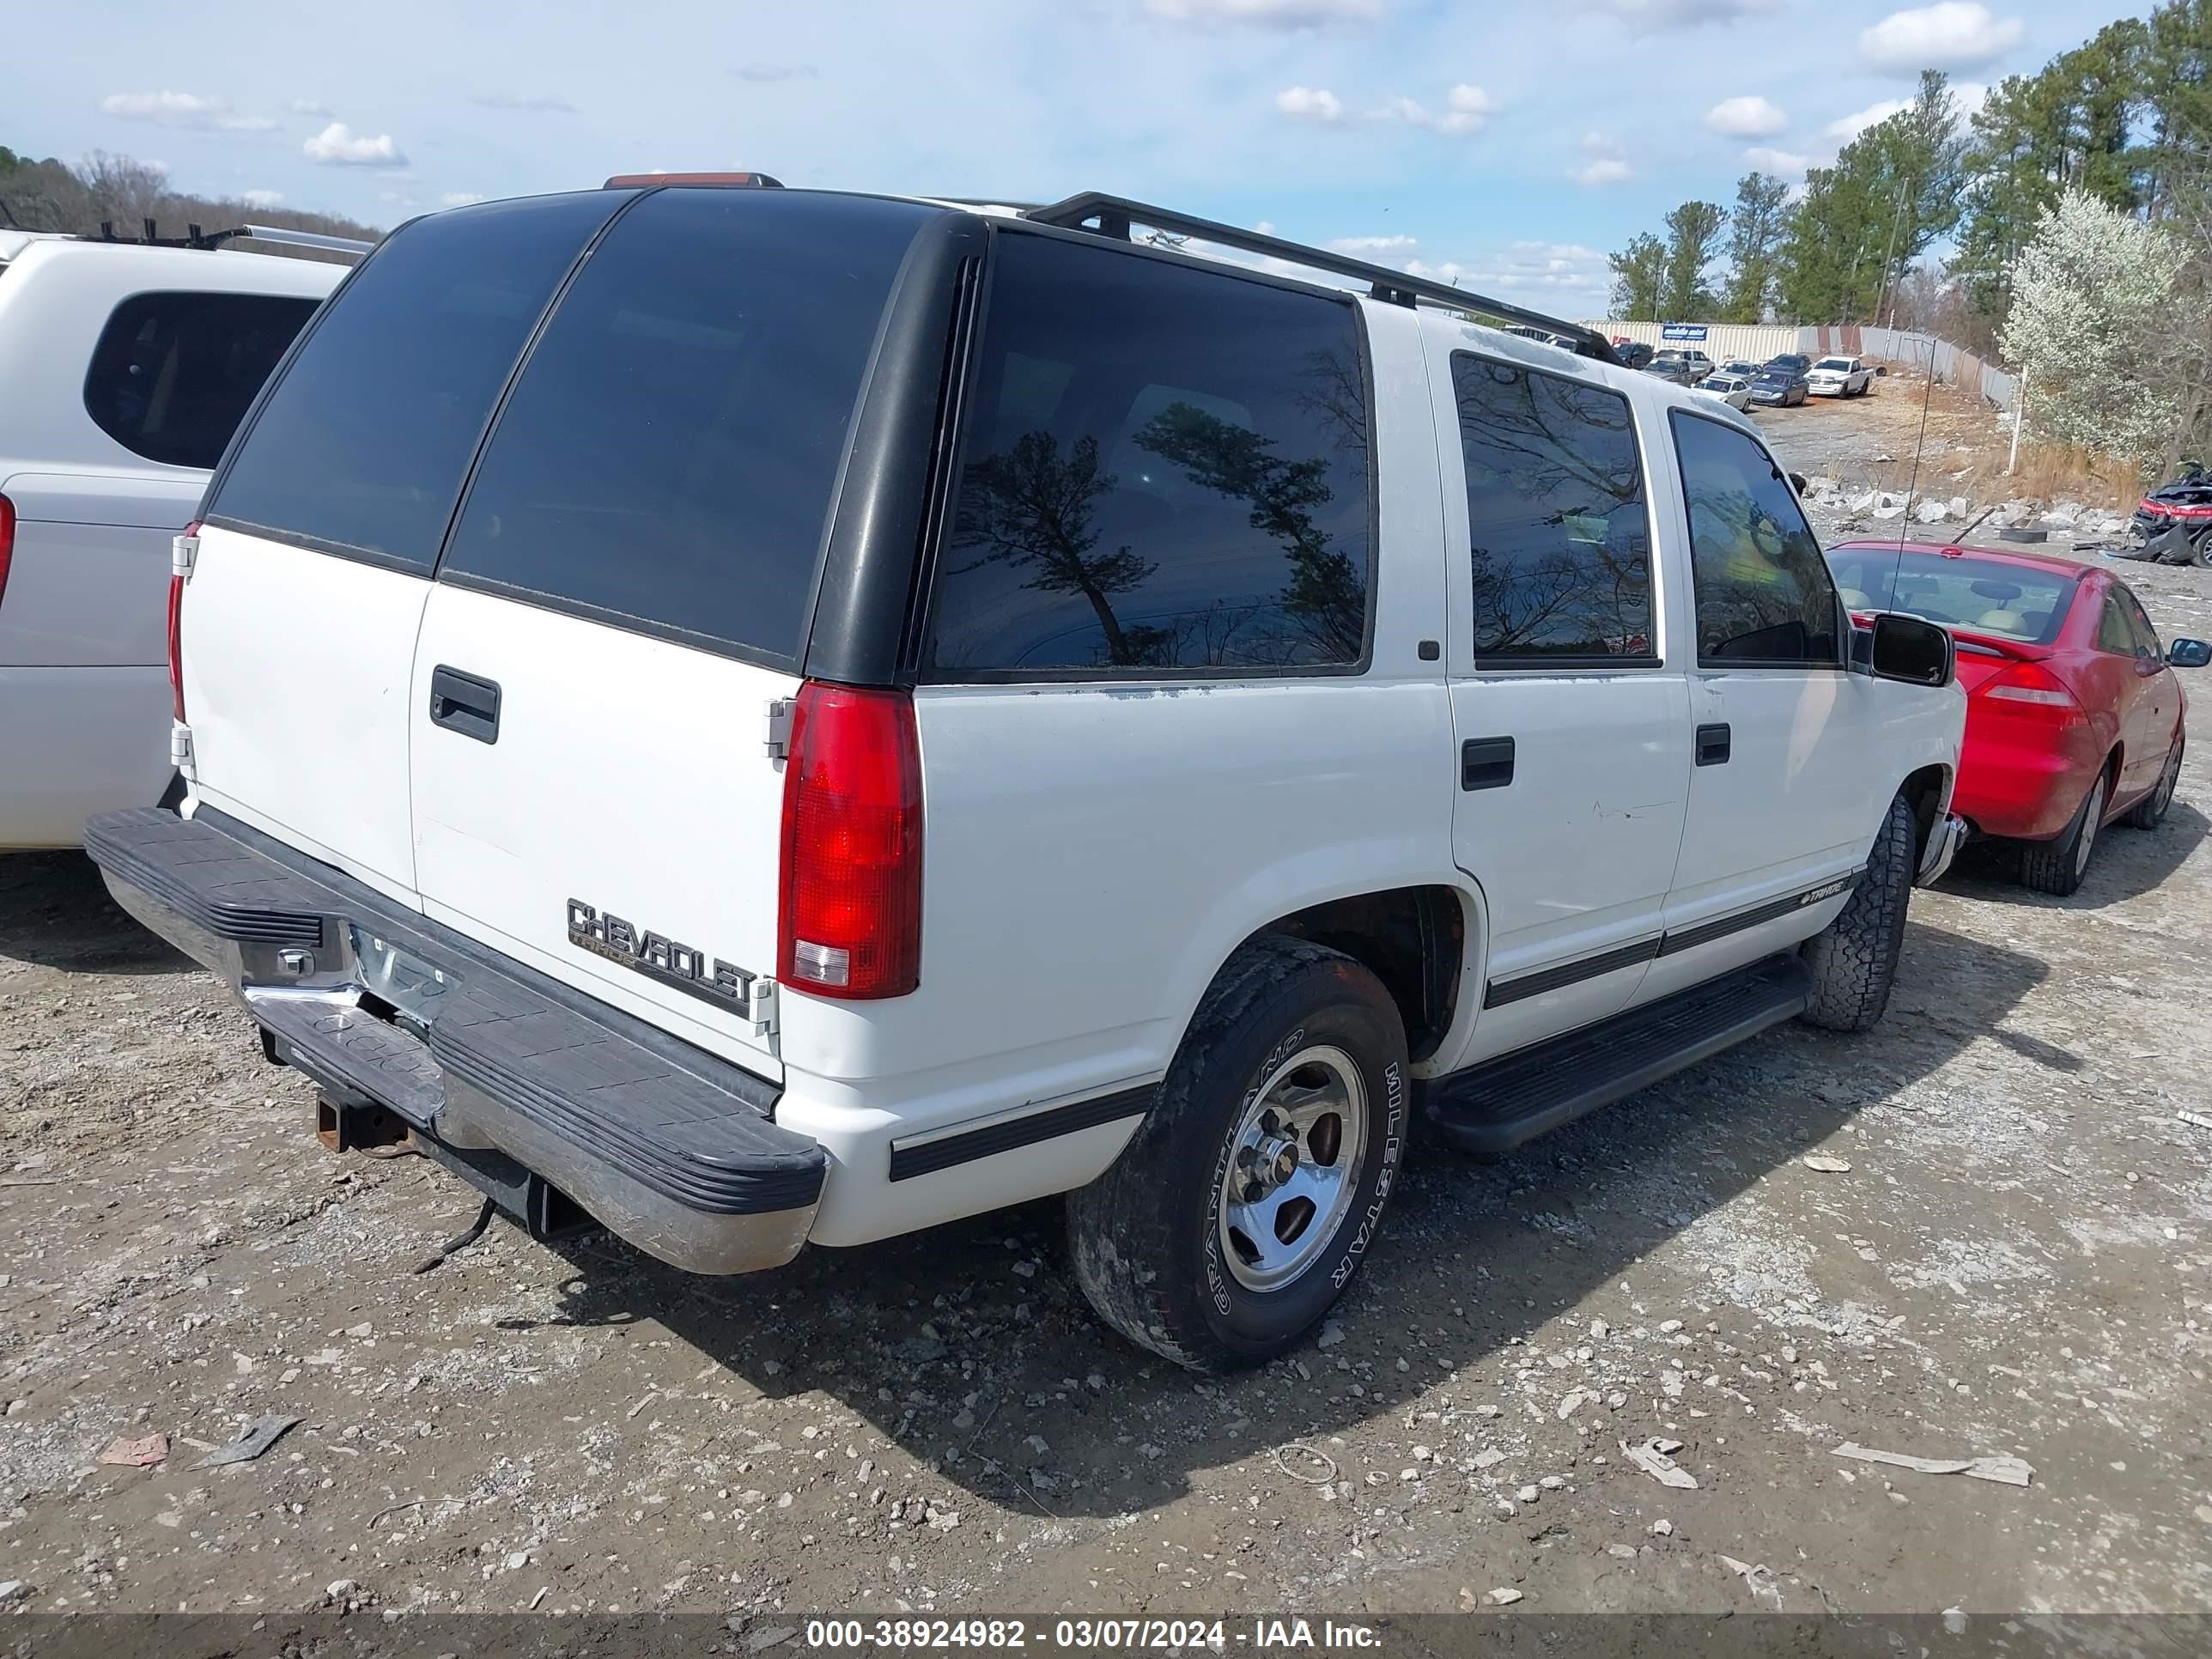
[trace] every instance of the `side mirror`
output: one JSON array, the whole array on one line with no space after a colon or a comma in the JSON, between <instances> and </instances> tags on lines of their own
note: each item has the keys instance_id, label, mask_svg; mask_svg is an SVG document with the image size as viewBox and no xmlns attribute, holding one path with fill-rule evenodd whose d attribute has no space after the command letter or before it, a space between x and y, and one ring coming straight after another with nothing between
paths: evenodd
<instances>
[{"instance_id":1,"label":"side mirror","mask_svg":"<svg viewBox=\"0 0 2212 1659\"><path fill-rule=\"evenodd\" d=\"M1942 687L1951 684L1955 672L1955 646L1948 630L1936 623L1900 613L1883 612L1874 617L1869 653L1870 672L1876 678L1929 687Z\"/></svg>"},{"instance_id":2,"label":"side mirror","mask_svg":"<svg viewBox=\"0 0 2212 1659\"><path fill-rule=\"evenodd\" d=\"M2169 665L2179 668L2197 668L2212 665L2212 643L2193 638L2177 638L2170 643L2166 660Z\"/></svg>"},{"instance_id":3,"label":"side mirror","mask_svg":"<svg viewBox=\"0 0 2212 1659\"><path fill-rule=\"evenodd\" d=\"M1802 498L1805 494L1808 487L1807 477L1802 473L1792 471L1787 474L1788 481L1794 493Z\"/></svg>"}]
</instances>

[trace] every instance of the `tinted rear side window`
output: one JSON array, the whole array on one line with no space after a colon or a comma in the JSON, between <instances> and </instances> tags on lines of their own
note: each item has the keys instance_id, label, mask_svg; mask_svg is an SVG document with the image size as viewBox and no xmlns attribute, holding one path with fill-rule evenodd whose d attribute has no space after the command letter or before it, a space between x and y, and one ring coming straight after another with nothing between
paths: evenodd
<instances>
[{"instance_id":1,"label":"tinted rear side window","mask_svg":"<svg viewBox=\"0 0 2212 1659\"><path fill-rule=\"evenodd\" d=\"M1054 238L1000 234L952 526L939 555L926 665L937 679L1074 677L1179 670L1290 671L1352 667L1364 660L1370 592L1366 387L1355 312L1349 303Z\"/></svg>"},{"instance_id":2,"label":"tinted rear side window","mask_svg":"<svg viewBox=\"0 0 2212 1659\"><path fill-rule=\"evenodd\" d=\"M434 562L464 475L501 386L556 287L592 234L627 198L616 191L596 191L495 204L415 221L380 246L332 303L260 411L210 504L211 515L427 573Z\"/></svg>"},{"instance_id":3,"label":"tinted rear side window","mask_svg":"<svg viewBox=\"0 0 2212 1659\"><path fill-rule=\"evenodd\" d=\"M777 191L668 190L647 198L612 228L569 287L513 392L471 485L443 571L527 597L542 597L787 663L797 659L824 525L855 404L886 299L915 232L939 210L908 203Z\"/></svg>"},{"instance_id":4,"label":"tinted rear side window","mask_svg":"<svg viewBox=\"0 0 2212 1659\"><path fill-rule=\"evenodd\" d=\"M123 301L112 313L95 347L85 385L86 410L102 430L135 453L158 463L212 470L266 377L316 307L317 301L305 297L178 291L140 294Z\"/></svg>"},{"instance_id":5,"label":"tinted rear side window","mask_svg":"<svg viewBox=\"0 0 2212 1659\"><path fill-rule=\"evenodd\" d=\"M1486 666L1577 659L1653 659L1650 527L1632 414L1620 393L1582 380L1455 352L1452 366L1468 504L1475 656Z\"/></svg>"}]
</instances>

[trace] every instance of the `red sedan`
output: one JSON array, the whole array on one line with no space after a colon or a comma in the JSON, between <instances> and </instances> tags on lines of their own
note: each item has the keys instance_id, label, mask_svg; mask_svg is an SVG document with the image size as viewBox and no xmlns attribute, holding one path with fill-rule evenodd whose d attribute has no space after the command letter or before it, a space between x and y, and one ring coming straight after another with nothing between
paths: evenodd
<instances>
[{"instance_id":1,"label":"red sedan","mask_svg":"<svg viewBox=\"0 0 2212 1659\"><path fill-rule=\"evenodd\" d=\"M2185 698L2173 667L2204 665L2212 651L2203 641L2179 640L2166 652L2136 596L2108 571L2051 556L1933 544L1859 541L1832 547L1828 556L1844 603L1854 612L1899 610L1947 624L1957 641L1957 678L1968 694L1968 714L1954 807L1978 833L2021 843L2021 878L2028 887L2063 896L2079 887L2101 827L2114 821L2154 828L2170 806L2183 757Z\"/></svg>"}]
</instances>

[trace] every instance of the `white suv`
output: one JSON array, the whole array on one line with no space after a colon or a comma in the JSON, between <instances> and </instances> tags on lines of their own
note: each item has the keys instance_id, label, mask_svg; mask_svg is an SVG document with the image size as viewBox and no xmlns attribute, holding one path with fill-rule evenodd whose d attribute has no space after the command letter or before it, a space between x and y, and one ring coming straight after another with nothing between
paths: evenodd
<instances>
[{"instance_id":1,"label":"white suv","mask_svg":"<svg viewBox=\"0 0 2212 1659\"><path fill-rule=\"evenodd\" d=\"M1496 1152L1793 1015L1857 1030L1884 1006L1912 881L1947 861L1963 706L1942 629L1898 616L1855 635L1784 473L1734 412L1618 367L1466 322L1448 306L1571 330L1455 289L1108 198L1012 214L853 193L665 185L510 201L423 218L390 236L317 320L211 486L204 525L178 548L186 810L102 817L89 846L125 906L240 988L272 1055L315 1079L329 1144L410 1143L541 1232L591 1218L680 1267L727 1273L1067 1193L1075 1271L1103 1317L1142 1345L1201 1367L1258 1360L1297 1340L1340 1295L1376 1236L1415 1120L1462 1146ZM1363 295L1129 240L1132 221L1376 285Z\"/></svg>"},{"instance_id":2,"label":"white suv","mask_svg":"<svg viewBox=\"0 0 2212 1659\"><path fill-rule=\"evenodd\" d=\"M270 369L343 270L334 265L224 250L101 242L0 230L0 848L76 846L89 813L160 800L173 780L164 606L172 538L191 519L214 465Z\"/></svg>"}]
</instances>

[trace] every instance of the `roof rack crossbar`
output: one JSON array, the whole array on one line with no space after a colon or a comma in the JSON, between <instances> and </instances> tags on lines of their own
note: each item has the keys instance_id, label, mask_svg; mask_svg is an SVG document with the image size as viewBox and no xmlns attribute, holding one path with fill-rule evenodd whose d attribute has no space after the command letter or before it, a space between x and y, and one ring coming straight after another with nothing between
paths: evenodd
<instances>
[{"instance_id":1,"label":"roof rack crossbar","mask_svg":"<svg viewBox=\"0 0 2212 1659\"><path fill-rule=\"evenodd\" d=\"M1595 330L1437 281L1413 276L1363 260L1174 210L1099 192L1085 192L1022 214L1030 221L1127 240L1133 223L1366 283L1374 299L1409 307L1425 303L1540 328L1576 340L1577 354L1606 362L1615 361L1609 341Z\"/></svg>"}]
</instances>

